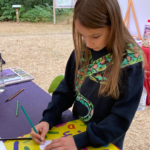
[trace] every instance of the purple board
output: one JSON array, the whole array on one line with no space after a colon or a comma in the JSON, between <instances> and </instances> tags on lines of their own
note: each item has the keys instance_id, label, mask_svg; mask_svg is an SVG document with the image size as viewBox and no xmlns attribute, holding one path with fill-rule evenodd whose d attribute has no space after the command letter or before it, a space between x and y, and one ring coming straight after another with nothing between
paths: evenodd
<instances>
[{"instance_id":1,"label":"purple board","mask_svg":"<svg viewBox=\"0 0 150 150\"><path fill-rule=\"evenodd\" d=\"M34 125L38 124L42 117L43 110L46 109L48 104L51 100L51 96L34 83L31 81L27 82L26 82L8 86L6 86L6 90L2 93L0 95L0 137L3 138L12 138L16 137L30 133L31 130L31 126L28 121L26 117L20 107L18 113L18 117L16 117L16 110L17 100L19 100L19 106L21 105L23 106L30 118ZM68 110L63 113L61 122L59 123L62 123L76 119L77 118L74 118L71 111ZM5 102L5 101L17 92L24 87L26 89L10 101L9 102Z\"/></svg>"}]
</instances>

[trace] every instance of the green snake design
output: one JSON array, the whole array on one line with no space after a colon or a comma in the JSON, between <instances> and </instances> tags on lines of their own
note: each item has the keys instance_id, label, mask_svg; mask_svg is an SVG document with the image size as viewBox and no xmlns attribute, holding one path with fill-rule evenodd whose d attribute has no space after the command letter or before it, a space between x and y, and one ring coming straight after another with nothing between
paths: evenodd
<instances>
[{"instance_id":1,"label":"green snake design","mask_svg":"<svg viewBox=\"0 0 150 150\"><path fill-rule=\"evenodd\" d=\"M104 81L108 79L105 77L103 77L105 71L109 63L111 62L112 58L112 54L110 53L94 61L92 59L92 55L90 50L90 59L87 73L86 77L88 76L90 79L98 83L99 83L103 80ZM92 117L94 112L94 108L93 104L80 93L80 89L82 85L83 79L83 68L82 68L78 71L76 85L76 89L78 92L76 99L78 101L82 103L88 109L88 113L87 115L82 117L80 115L79 117L82 121L86 122L90 120ZM123 61L121 65L121 68L137 63L143 61L143 59L141 55L141 51L143 51L135 44L128 44L125 53L123 53L124 60ZM134 52L127 48L136 49L134 50L139 50L140 54ZM84 61L85 61L83 57L81 60Z\"/></svg>"},{"instance_id":2,"label":"green snake design","mask_svg":"<svg viewBox=\"0 0 150 150\"><path fill-rule=\"evenodd\" d=\"M80 119L85 121L85 122L89 120L92 116L93 114L94 108L93 104L82 95L81 95L79 91L76 99L76 100L80 102L88 108L88 114L87 115L83 117L79 116Z\"/></svg>"}]
</instances>

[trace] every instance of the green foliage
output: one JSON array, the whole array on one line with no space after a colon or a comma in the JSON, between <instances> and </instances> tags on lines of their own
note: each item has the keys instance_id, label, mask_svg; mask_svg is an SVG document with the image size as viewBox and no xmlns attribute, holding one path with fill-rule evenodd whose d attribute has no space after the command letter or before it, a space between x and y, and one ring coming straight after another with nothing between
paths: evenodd
<instances>
[{"instance_id":1,"label":"green foliage","mask_svg":"<svg viewBox=\"0 0 150 150\"><path fill-rule=\"evenodd\" d=\"M13 7L12 9L12 5L17 5L17 4L21 5L21 8L19 10L19 17L20 21L40 22L53 22L53 0L0 0L0 21L16 21L16 11ZM56 14L57 16L66 15L66 16L72 12L72 9L56 9Z\"/></svg>"},{"instance_id":2,"label":"green foliage","mask_svg":"<svg viewBox=\"0 0 150 150\"><path fill-rule=\"evenodd\" d=\"M52 21L53 16L52 12L52 8L50 6L46 7L48 6L44 6L40 5L41 6L34 6L34 8L26 12L22 15L21 21L24 21L37 22L41 21L44 22Z\"/></svg>"},{"instance_id":3,"label":"green foliage","mask_svg":"<svg viewBox=\"0 0 150 150\"><path fill-rule=\"evenodd\" d=\"M7 20L5 21L9 20L12 20L15 15L15 11L9 3L5 3L3 7L1 8L1 12L2 14L0 18L0 20Z\"/></svg>"},{"instance_id":4,"label":"green foliage","mask_svg":"<svg viewBox=\"0 0 150 150\"><path fill-rule=\"evenodd\" d=\"M29 10L35 7L33 6L35 5L44 5L42 4L46 3L50 5L53 5L53 0L0 0L0 6L4 7L2 6L6 3L10 3L11 5L15 5L19 4L20 5L25 5L23 6L27 9L25 10Z\"/></svg>"},{"instance_id":5,"label":"green foliage","mask_svg":"<svg viewBox=\"0 0 150 150\"><path fill-rule=\"evenodd\" d=\"M3 6L4 4L4 0L0 0L0 5Z\"/></svg>"}]
</instances>

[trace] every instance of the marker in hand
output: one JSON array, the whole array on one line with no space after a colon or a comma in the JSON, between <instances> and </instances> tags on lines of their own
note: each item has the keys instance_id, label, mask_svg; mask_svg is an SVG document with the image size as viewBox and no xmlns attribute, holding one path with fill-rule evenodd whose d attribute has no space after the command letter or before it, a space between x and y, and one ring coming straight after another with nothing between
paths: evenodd
<instances>
[{"instance_id":1,"label":"marker in hand","mask_svg":"<svg viewBox=\"0 0 150 150\"><path fill-rule=\"evenodd\" d=\"M38 133L36 129L30 119L22 105L20 106L28 120L35 132L35 133L39 134ZM39 138L40 142L42 142L42 143L44 142L40 139Z\"/></svg>"}]
</instances>

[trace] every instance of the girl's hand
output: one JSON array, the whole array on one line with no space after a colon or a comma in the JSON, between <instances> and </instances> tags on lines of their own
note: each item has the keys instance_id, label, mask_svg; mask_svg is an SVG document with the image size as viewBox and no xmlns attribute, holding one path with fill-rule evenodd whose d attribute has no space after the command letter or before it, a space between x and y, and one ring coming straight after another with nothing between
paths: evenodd
<instances>
[{"instance_id":1,"label":"girl's hand","mask_svg":"<svg viewBox=\"0 0 150 150\"><path fill-rule=\"evenodd\" d=\"M51 142L50 144L46 146L44 150L53 150L51 149L60 150L77 150L77 148L73 137L63 137L59 139L52 140L52 144Z\"/></svg>"},{"instance_id":2,"label":"girl's hand","mask_svg":"<svg viewBox=\"0 0 150 150\"><path fill-rule=\"evenodd\" d=\"M39 138L40 139L44 142L45 142L45 136L49 130L49 124L48 123L43 121L44 122L42 122L35 126L36 129L39 134L35 133L32 127L31 131L30 135L31 135L33 140L37 143L39 144L43 144L44 143L40 142Z\"/></svg>"}]
</instances>

